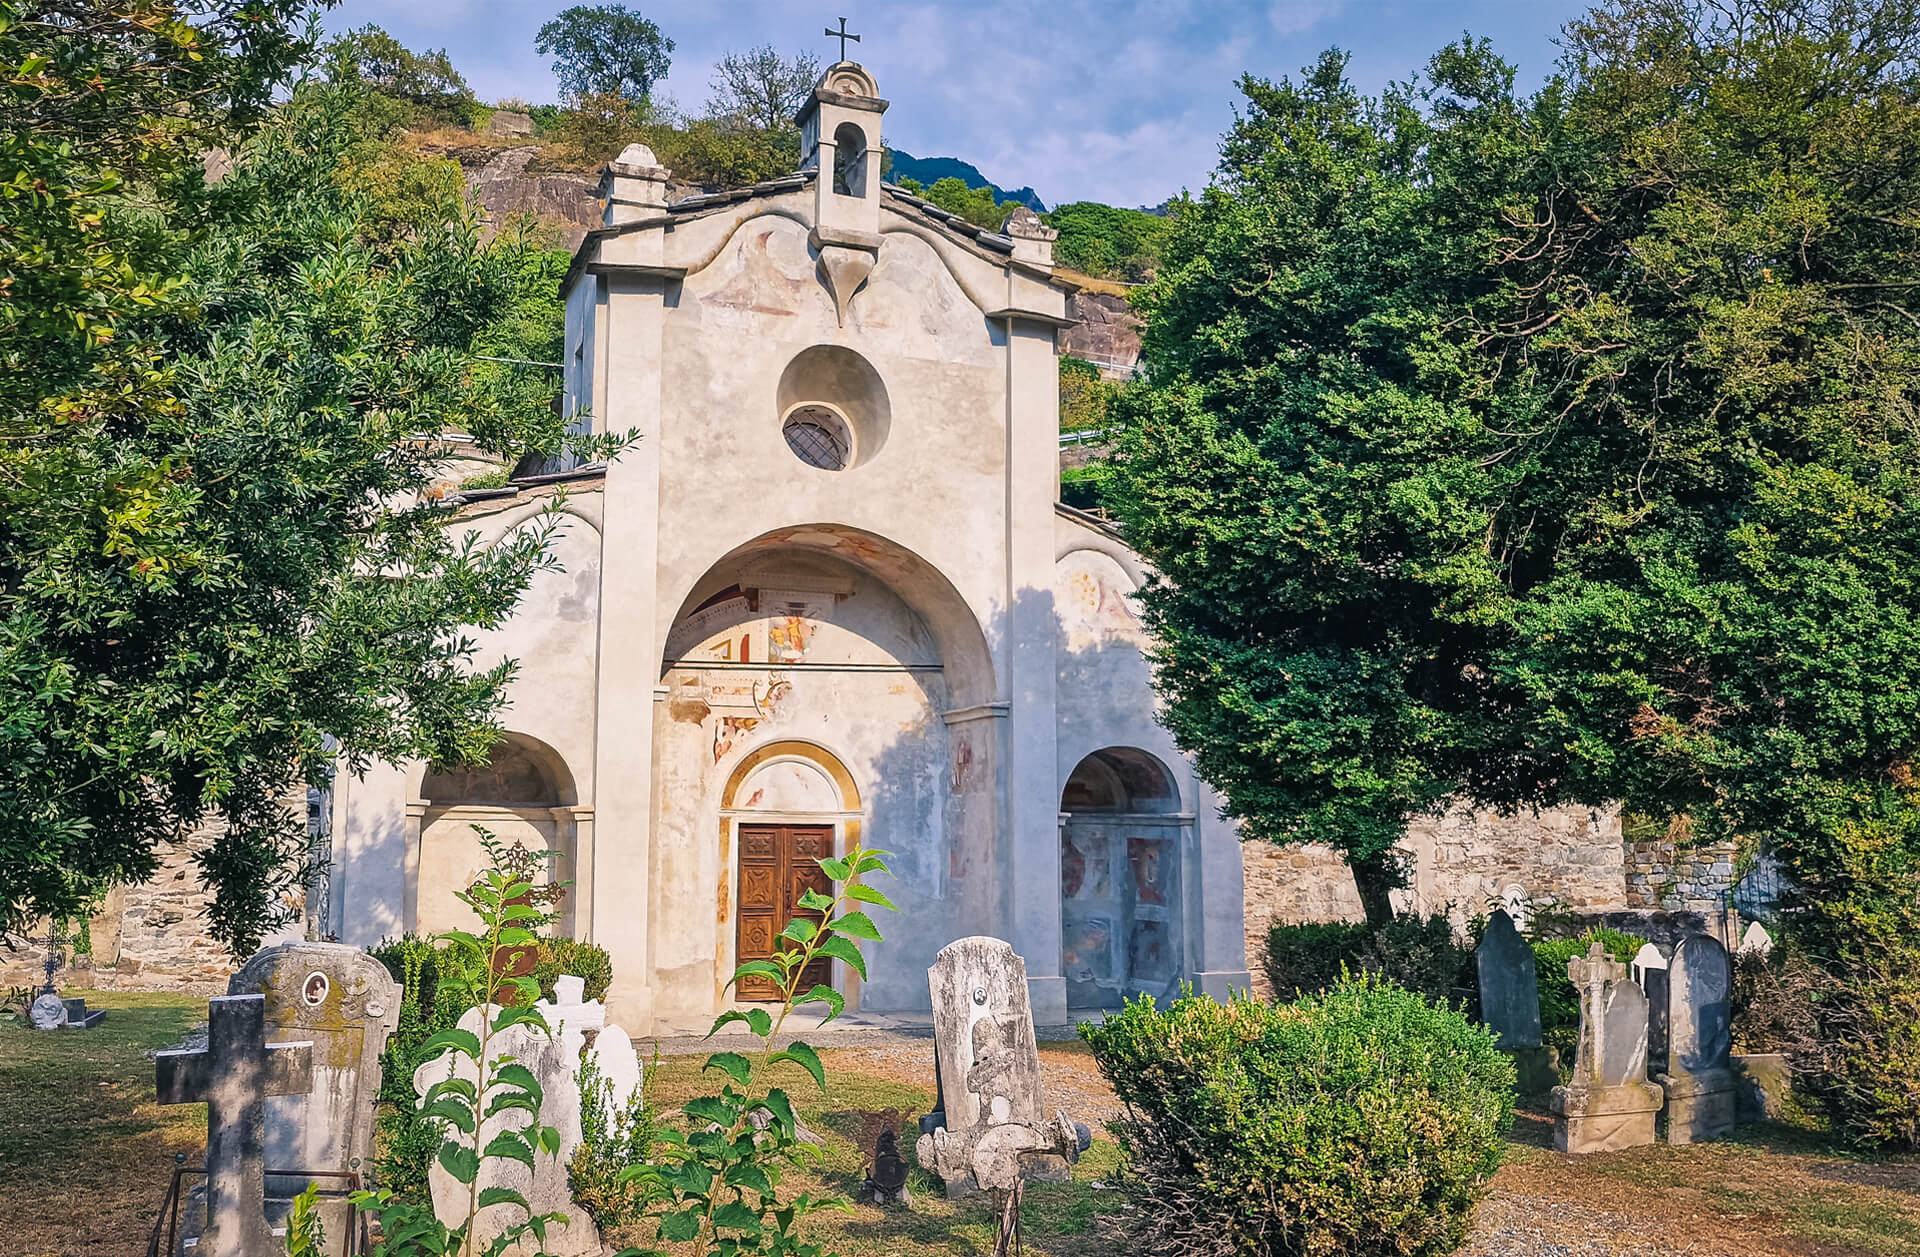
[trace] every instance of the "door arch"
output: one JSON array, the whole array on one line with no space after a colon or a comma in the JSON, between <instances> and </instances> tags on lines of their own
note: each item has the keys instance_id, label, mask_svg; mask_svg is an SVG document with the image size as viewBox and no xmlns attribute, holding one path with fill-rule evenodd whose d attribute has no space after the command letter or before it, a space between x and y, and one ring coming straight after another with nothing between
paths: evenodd
<instances>
[{"instance_id":1,"label":"door arch","mask_svg":"<svg viewBox=\"0 0 1920 1257\"><path fill-rule=\"evenodd\" d=\"M1076 767L1062 790L1060 831L1062 916L1062 962L1070 1008L1114 1007L1133 995L1144 994L1160 999L1174 994L1186 972L1183 962L1181 869L1193 818L1182 812L1175 778L1160 759L1135 747L1110 747L1088 754Z\"/></svg>"},{"instance_id":2,"label":"door arch","mask_svg":"<svg viewBox=\"0 0 1920 1257\"><path fill-rule=\"evenodd\" d=\"M758 1002L775 998L769 986L751 982L735 993L725 987L738 963L769 955L803 891L809 888L828 891L816 859L838 854L860 841L863 818L861 794L839 757L813 743L792 739L769 743L745 755L730 774L721 800L722 914L717 940L716 1003ZM818 982L839 988L850 1007L858 1007L858 975L840 962L823 961L821 970L803 980L802 990Z\"/></svg>"}]
</instances>

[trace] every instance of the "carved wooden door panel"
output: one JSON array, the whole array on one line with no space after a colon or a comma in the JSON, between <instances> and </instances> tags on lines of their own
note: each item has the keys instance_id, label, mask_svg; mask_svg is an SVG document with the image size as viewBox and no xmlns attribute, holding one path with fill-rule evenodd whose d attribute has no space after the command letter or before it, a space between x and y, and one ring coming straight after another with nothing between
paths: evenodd
<instances>
[{"instance_id":1,"label":"carved wooden door panel","mask_svg":"<svg viewBox=\"0 0 1920 1257\"><path fill-rule=\"evenodd\" d=\"M821 920L821 914L798 909L797 904L808 888L830 894L831 882L816 860L833 854L834 831L831 826L753 826L740 828L739 882L740 892L737 937L737 963L772 958L777 948L788 945L778 937L789 920L799 915ZM780 997L773 981L756 975L740 982L735 998L744 1001L772 1001ZM808 966L798 988L800 992L831 981L831 960L821 959Z\"/></svg>"}]
</instances>

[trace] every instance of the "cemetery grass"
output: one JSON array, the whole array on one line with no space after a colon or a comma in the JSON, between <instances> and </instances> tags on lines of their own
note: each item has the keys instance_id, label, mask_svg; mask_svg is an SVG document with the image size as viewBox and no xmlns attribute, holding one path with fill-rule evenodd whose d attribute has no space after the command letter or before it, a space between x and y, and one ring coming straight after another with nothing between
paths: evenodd
<instances>
[{"instance_id":1,"label":"cemetery grass","mask_svg":"<svg viewBox=\"0 0 1920 1257\"><path fill-rule=\"evenodd\" d=\"M176 1045L191 1026L206 1019L206 999L167 994L86 991L88 1007L109 1009L107 1017L90 1031L38 1032L14 1020L0 1020L0 1218L6 1219L6 1251L14 1257L124 1255L144 1252L154 1217L165 1194L177 1153L197 1160L206 1137L203 1106L160 1107L155 1103L154 1067L146 1052Z\"/></svg>"}]
</instances>

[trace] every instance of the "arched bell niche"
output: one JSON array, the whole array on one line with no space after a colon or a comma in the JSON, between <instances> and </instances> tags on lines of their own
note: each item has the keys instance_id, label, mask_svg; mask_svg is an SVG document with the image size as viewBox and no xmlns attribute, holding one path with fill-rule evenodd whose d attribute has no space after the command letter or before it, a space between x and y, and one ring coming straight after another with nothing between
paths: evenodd
<instances>
[{"instance_id":1,"label":"arched bell niche","mask_svg":"<svg viewBox=\"0 0 1920 1257\"><path fill-rule=\"evenodd\" d=\"M1159 1000L1174 995L1185 972L1183 963L1181 867L1192 830L1192 816L1182 813L1175 779L1158 757L1136 748L1112 746L1082 758L1062 790L1060 829L1063 961L1069 1007L1091 1009L1116 1006L1142 993Z\"/></svg>"}]
</instances>

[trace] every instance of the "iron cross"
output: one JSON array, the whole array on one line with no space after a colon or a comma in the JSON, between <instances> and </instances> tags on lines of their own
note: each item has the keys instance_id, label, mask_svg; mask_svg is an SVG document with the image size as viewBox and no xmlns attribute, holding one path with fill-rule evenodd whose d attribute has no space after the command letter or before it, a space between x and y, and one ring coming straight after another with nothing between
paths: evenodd
<instances>
[{"instance_id":1,"label":"iron cross","mask_svg":"<svg viewBox=\"0 0 1920 1257\"><path fill-rule=\"evenodd\" d=\"M861 36L847 32L846 27L847 19L844 17L839 18L840 29L836 31L830 28L826 29L824 33L829 37L838 38L841 42L840 55L839 60L843 62L847 60L847 51L846 46L849 41L856 42L861 41Z\"/></svg>"}]
</instances>

